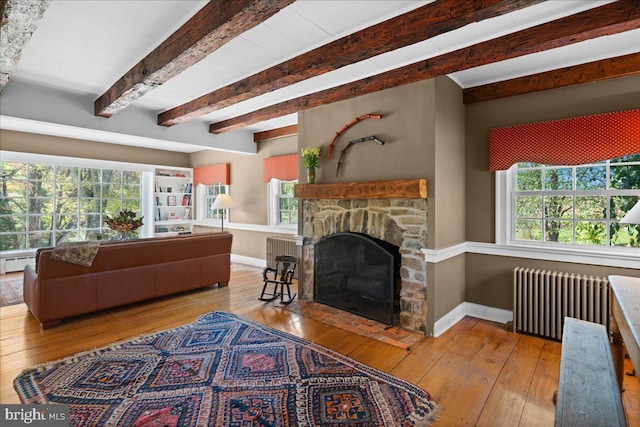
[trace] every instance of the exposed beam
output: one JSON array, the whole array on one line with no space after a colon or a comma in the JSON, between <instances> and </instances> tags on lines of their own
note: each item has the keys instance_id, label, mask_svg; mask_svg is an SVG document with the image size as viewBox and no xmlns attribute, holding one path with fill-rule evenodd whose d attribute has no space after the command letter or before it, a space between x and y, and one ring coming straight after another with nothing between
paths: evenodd
<instances>
[{"instance_id":1,"label":"exposed beam","mask_svg":"<svg viewBox=\"0 0 640 427\"><path fill-rule=\"evenodd\" d=\"M341 67L373 57L377 55L416 43L472 23L504 14L541 2L543 0L438 0L407 13L353 33L226 86L164 112L158 116L158 125L169 126L181 123L237 103L337 69Z\"/></svg>"},{"instance_id":2,"label":"exposed beam","mask_svg":"<svg viewBox=\"0 0 640 427\"><path fill-rule=\"evenodd\" d=\"M298 130L297 124L293 124L295 125L291 125L269 130L265 131L259 132L254 133L254 142L258 143L270 139L280 137L288 136L297 134Z\"/></svg>"},{"instance_id":3,"label":"exposed beam","mask_svg":"<svg viewBox=\"0 0 640 427\"><path fill-rule=\"evenodd\" d=\"M102 95L94 103L95 115L110 117L146 93L161 85L201 60L237 36L263 22L283 8L291 4L295 0L211 0L189 20L117 81Z\"/></svg>"},{"instance_id":4,"label":"exposed beam","mask_svg":"<svg viewBox=\"0 0 640 427\"><path fill-rule=\"evenodd\" d=\"M517 57L568 45L590 39L640 28L640 6L636 0L623 0L490 40L383 73L269 106L234 118L211 124L210 133L221 133L241 128L262 121L298 112L302 110L343 100L389 88Z\"/></svg>"},{"instance_id":5,"label":"exposed beam","mask_svg":"<svg viewBox=\"0 0 640 427\"><path fill-rule=\"evenodd\" d=\"M0 55L0 92L8 82L14 69L17 65L21 58L23 51L30 40L51 0L23 1L25 0L1 0L0 5L1 20L0 29L0 46L2 46L2 55Z\"/></svg>"},{"instance_id":6,"label":"exposed beam","mask_svg":"<svg viewBox=\"0 0 640 427\"><path fill-rule=\"evenodd\" d=\"M522 77L465 89L462 94L464 103L473 103L538 91L568 86L637 74L640 74L640 53L631 54L558 69Z\"/></svg>"}]
</instances>

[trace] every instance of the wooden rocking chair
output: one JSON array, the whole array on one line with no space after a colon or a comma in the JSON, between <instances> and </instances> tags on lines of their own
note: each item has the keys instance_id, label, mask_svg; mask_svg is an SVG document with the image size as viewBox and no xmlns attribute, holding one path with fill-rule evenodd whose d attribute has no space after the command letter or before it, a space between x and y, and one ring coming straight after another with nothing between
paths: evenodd
<instances>
[{"instance_id":1,"label":"wooden rocking chair","mask_svg":"<svg viewBox=\"0 0 640 427\"><path fill-rule=\"evenodd\" d=\"M290 304L294 299L296 294L291 294L290 286L299 260L295 257L287 255L276 256L276 263L275 268L268 267L263 270L264 285L259 299L263 301L271 301L279 297L282 304ZM274 285L273 291L270 293L267 292L267 288L270 284ZM285 290L286 285L287 300L284 299Z\"/></svg>"}]
</instances>

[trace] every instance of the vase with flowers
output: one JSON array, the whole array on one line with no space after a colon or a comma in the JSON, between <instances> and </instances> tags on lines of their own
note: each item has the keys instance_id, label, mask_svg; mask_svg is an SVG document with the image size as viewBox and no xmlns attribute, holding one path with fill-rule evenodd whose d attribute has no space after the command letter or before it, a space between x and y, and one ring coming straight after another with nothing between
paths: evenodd
<instances>
[{"instance_id":1,"label":"vase with flowers","mask_svg":"<svg viewBox=\"0 0 640 427\"><path fill-rule=\"evenodd\" d=\"M121 240L125 240L134 234L143 224L143 217L137 218L137 214L131 210L124 209L118 213L118 214L106 219L105 224L111 229L119 233Z\"/></svg>"},{"instance_id":2,"label":"vase with flowers","mask_svg":"<svg viewBox=\"0 0 640 427\"><path fill-rule=\"evenodd\" d=\"M313 184L315 181L315 170L319 165L321 158L321 147L305 147L301 149L301 153L303 158L303 162L307 170L307 180L309 184Z\"/></svg>"}]
</instances>

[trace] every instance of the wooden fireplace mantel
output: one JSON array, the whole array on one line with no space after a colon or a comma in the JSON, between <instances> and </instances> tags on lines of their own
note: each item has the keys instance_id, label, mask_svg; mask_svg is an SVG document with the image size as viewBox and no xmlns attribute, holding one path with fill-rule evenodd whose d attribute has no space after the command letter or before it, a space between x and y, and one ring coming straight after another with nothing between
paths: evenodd
<instances>
[{"instance_id":1,"label":"wooden fireplace mantel","mask_svg":"<svg viewBox=\"0 0 640 427\"><path fill-rule=\"evenodd\" d=\"M400 179L396 180L361 182L338 183L324 184L299 184L294 187L294 196L301 199L385 199L395 198L416 199L427 199L427 179Z\"/></svg>"}]
</instances>

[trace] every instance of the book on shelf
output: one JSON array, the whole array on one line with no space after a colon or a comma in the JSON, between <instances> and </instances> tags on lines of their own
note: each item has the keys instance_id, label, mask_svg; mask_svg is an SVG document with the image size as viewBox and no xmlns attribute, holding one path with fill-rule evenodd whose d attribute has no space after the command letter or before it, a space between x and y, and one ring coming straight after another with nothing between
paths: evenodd
<instances>
[{"instance_id":1,"label":"book on shelf","mask_svg":"<svg viewBox=\"0 0 640 427\"><path fill-rule=\"evenodd\" d=\"M182 202L182 206L190 206L191 204L191 195L189 194L184 194L183 197Z\"/></svg>"},{"instance_id":2,"label":"book on shelf","mask_svg":"<svg viewBox=\"0 0 640 427\"><path fill-rule=\"evenodd\" d=\"M156 227L155 230L156 233L167 232L169 231L168 228L169 227Z\"/></svg>"},{"instance_id":3,"label":"book on shelf","mask_svg":"<svg viewBox=\"0 0 640 427\"><path fill-rule=\"evenodd\" d=\"M184 219L187 220L191 220L192 218L192 216L191 207L187 206L184 210Z\"/></svg>"}]
</instances>

